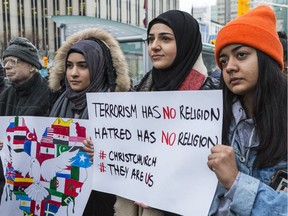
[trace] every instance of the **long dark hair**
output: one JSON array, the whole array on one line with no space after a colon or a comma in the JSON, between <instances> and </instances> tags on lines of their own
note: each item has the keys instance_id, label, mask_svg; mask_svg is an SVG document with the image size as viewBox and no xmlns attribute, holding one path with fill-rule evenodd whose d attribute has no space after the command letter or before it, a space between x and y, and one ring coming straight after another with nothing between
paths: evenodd
<instances>
[{"instance_id":1,"label":"long dark hair","mask_svg":"<svg viewBox=\"0 0 288 216\"><path fill-rule=\"evenodd\" d=\"M253 108L253 116L258 137L259 137L259 145L254 150L258 152L253 166L256 168L261 168L273 166L282 160L287 160L287 77L281 70L277 62L272 59L272 58L261 51L257 50L259 74ZM237 96L241 101L241 97L234 94L228 89L223 80L223 75L221 75L220 84L223 90L224 103L223 105L224 113L222 138L223 136L223 143L230 144L228 140L229 128L232 118L232 105L233 101Z\"/></svg>"}]
</instances>

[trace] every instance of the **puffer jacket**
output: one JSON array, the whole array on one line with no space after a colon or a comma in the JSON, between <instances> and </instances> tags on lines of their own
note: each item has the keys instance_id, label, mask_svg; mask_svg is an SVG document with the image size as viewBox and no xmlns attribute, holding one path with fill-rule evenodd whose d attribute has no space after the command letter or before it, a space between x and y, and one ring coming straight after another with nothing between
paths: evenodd
<instances>
[{"instance_id":1,"label":"puffer jacket","mask_svg":"<svg viewBox=\"0 0 288 216\"><path fill-rule=\"evenodd\" d=\"M67 53L73 44L81 40L89 38L96 38L102 40L110 49L113 65L116 70L117 74L116 83L116 87L115 91L120 92L125 92L131 88L131 80L129 76L129 69L128 64L122 51L117 40L110 34L106 31L102 29L98 28L89 28L70 36L62 46L58 49L54 59L54 65L50 68L49 73L49 86L52 92L50 99L52 106L54 103L64 90L65 66L65 62L67 55Z\"/></svg>"},{"instance_id":2,"label":"puffer jacket","mask_svg":"<svg viewBox=\"0 0 288 216\"><path fill-rule=\"evenodd\" d=\"M124 92L128 91L131 87L131 80L129 76L129 69L123 53L121 49L117 40L110 34L106 31L102 29L96 28L90 28L79 32L69 37L63 46L58 50L56 55L54 59L54 63L53 67L49 71L49 86L52 93L50 97L51 108L58 98L65 90L65 63L67 56L67 54L73 44L79 41L89 38L94 38L102 40L105 44L109 47L112 59L113 65L116 71L116 85L115 92ZM104 193L97 191L92 191L90 195L89 199L86 205L83 215L113 216L114 212L114 206L116 199L115 195ZM83 118L88 118L88 114L83 116ZM68 117L66 116L58 116L61 117Z\"/></svg>"}]
</instances>

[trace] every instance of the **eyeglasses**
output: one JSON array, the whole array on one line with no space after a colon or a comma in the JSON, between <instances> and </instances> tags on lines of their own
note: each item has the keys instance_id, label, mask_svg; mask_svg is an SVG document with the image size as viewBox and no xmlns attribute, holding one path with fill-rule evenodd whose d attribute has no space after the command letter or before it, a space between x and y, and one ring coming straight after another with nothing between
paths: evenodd
<instances>
[{"instance_id":1,"label":"eyeglasses","mask_svg":"<svg viewBox=\"0 0 288 216\"><path fill-rule=\"evenodd\" d=\"M21 60L17 58L5 58L2 63L3 68L8 62L11 67L15 67Z\"/></svg>"}]
</instances>

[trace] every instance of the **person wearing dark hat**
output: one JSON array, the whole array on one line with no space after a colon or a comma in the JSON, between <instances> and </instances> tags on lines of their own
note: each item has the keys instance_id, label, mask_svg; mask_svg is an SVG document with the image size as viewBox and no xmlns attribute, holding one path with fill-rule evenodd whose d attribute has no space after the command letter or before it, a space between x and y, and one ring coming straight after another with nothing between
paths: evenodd
<instances>
[{"instance_id":1,"label":"person wearing dark hat","mask_svg":"<svg viewBox=\"0 0 288 216\"><path fill-rule=\"evenodd\" d=\"M0 116L48 116L49 100L49 90L47 81L43 79L36 69L41 69L41 64L38 57L38 52L36 48L27 38L17 37L10 41L7 49L3 53L3 58L2 65L5 70L7 78L12 83L5 91L0 94ZM2 196L3 188L5 184L5 176L4 178L2 163L0 157L0 202ZM4 146L0 139L0 150Z\"/></svg>"},{"instance_id":2,"label":"person wearing dark hat","mask_svg":"<svg viewBox=\"0 0 288 216\"><path fill-rule=\"evenodd\" d=\"M41 77L40 73L37 70L41 69L41 65L36 47L27 39L22 37L16 37L10 41L8 47L3 53L3 58L2 65L5 69L6 75L11 84L0 96L0 116L12 116L16 115L27 116L48 116L49 100L49 90L47 81Z\"/></svg>"},{"instance_id":3,"label":"person wearing dark hat","mask_svg":"<svg viewBox=\"0 0 288 216\"><path fill-rule=\"evenodd\" d=\"M287 111L287 77L282 71L284 66L283 61L283 50L276 29L276 17L274 12L269 6L261 5L238 17L230 22L220 30L216 38L215 53L215 59L222 72L220 81L223 85L223 117L222 144L216 145L211 148L211 153L208 157L207 165L216 176L219 182L208 215L279 215L287 215Z\"/></svg>"}]
</instances>

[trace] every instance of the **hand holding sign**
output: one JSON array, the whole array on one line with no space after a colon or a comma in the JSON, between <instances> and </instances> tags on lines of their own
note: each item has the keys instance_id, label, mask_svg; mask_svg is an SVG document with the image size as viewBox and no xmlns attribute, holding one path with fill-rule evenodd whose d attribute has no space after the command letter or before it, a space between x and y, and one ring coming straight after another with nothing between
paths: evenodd
<instances>
[{"instance_id":1,"label":"hand holding sign","mask_svg":"<svg viewBox=\"0 0 288 216\"><path fill-rule=\"evenodd\" d=\"M94 150L94 146L92 142L91 137L89 137L83 141L84 146L83 148L87 153L87 155L91 157L90 160L92 162L93 162Z\"/></svg>"},{"instance_id":2,"label":"hand holding sign","mask_svg":"<svg viewBox=\"0 0 288 216\"><path fill-rule=\"evenodd\" d=\"M238 173L237 163L236 163L234 150L233 147L224 145L217 145L211 148L211 153L208 157L208 163L207 163L209 168L214 171L221 185L228 190L229 190L233 183ZM229 170L229 172L226 171Z\"/></svg>"},{"instance_id":3,"label":"hand holding sign","mask_svg":"<svg viewBox=\"0 0 288 216\"><path fill-rule=\"evenodd\" d=\"M222 115L222 100L221 91L208 91L136 92L114 93L87 93L90 129L89 134L94 142L94 180L93 189L119 195L140 204L145 203L145 207L157 208L184 215L207 215L217 183L216 175L207 168L207 158L210 153L210 149L221 141ZM181 197L181 199L174 198Z\"/></svg>"}]
</instances>

